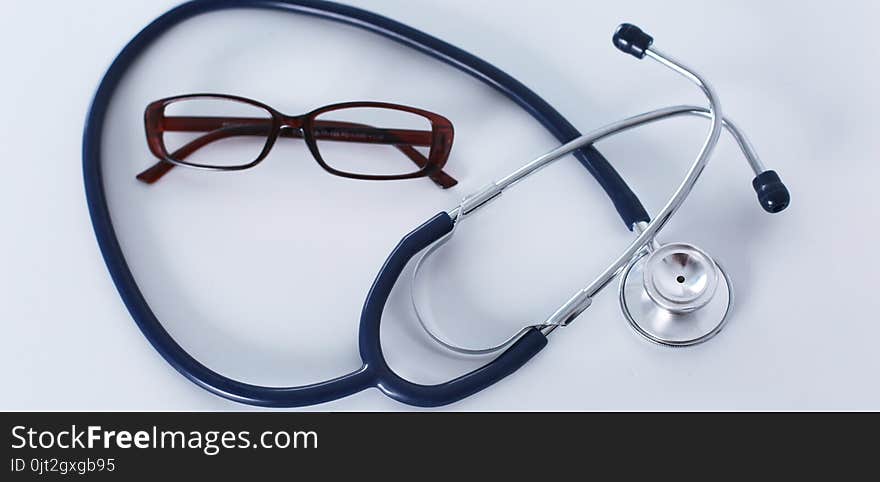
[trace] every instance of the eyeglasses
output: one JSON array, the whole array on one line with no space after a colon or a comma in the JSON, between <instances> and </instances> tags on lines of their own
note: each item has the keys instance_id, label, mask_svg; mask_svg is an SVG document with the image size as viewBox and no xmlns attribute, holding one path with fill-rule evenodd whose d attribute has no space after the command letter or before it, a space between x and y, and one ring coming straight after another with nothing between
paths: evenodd
<instances>
[{"instance_id":1,"label":"eyeglasses","mask_svg":"<svg viewBox=\"0 0 880 482\"><path fill-rule=\"evenodd\" d=\"M458 182L442 170L446 163L452 146L454 134L452 123L442 116L416 108L380 102L355 102L330 105L302 115L289 116L259 102L240 97L218 94L196 94L167 98L150 103L145 112L146 135L150 151L161 161L137 175L137 179L149 184L156 182L176 166L222 171L236 171L254 167L265 158L279 137L303 139L319 165L331 174L348 178L368 180L394 180L427 177L444 189L454 186Z\"/></svg>"}]
</instances>

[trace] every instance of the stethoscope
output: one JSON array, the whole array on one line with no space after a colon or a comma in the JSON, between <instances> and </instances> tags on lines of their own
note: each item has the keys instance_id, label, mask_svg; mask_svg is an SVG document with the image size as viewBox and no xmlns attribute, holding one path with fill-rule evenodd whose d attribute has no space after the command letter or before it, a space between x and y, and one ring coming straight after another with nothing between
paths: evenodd
<instances>
[{"instance_id":1,"label":"stethoscope","mask_svg":"<svg viewBox=\"0 0 880 482\"><path fill-rule=\"evenodd\" d=\"M361 318L361 353L379 362L383 379L378 386L388 394L409 403L420 404L429 396L432 404L451 403L493 384L517 370L547 344L549 335L559 328L568 326L592 304L592 299L622 273L619 289L619 298L623 313L635 331L654 343L672 347L692 346L708 341L722 330L729 316L733 302L732 283L720 263L698 247L685 243L661 244L655 238L684 202L705 168L725 127L736 140L755 174L753 186L765 211L778 214L790 204L789 193L777 174L765 168L750 142L734 123L723 117L717 94L704 78L683 64L653 47L653 38L633 25L623 24L615 33L613 41L617 48L640 59L648 57L680 74L698 86L708 99L709 107L679 106L656 110L615 122L569 142L535 159L509 175L468 196L453 211L440 213L405 237L386 261L369 294ZM595 279L541 323L528 325L502 343L486 348L465 347L443 337L419 308L415 286L411 287L412 304L421 326L432 339L449 350L465 355L500 354L485 366L450 382L433 387L415 385L394 375L384 362L378 338L379 328L385 304L404 267L418 255L412 279L414 285L425 259L450 240L461 222L499 196L507 189L575 150L642 125L684 115L705 117L711 121L711 128L696 159L673 195L652 221L639 221L631 224L637 238Z\"/></svg>"},{"instance_id":2,"label":"stethoscope","mask_svg":"<svg viewBox=\"0 0 880 482\"><path fill-rule=\"evenodd\" d=\"M449 44L387 18L352 7L319 0L197 0L179 6L156 19L128 43L109 68L96 93L86 121L83 148L84 180L89 209L98 242L115 285L136 323L155 349L177 370L198 385L218 395L238 402L271 407L289 407L311 405L341 398L374 386L402 403L428 407L453 403L488 387L516 371L547 345L547 336L558 327L567 325L589 306L591 298L625 269L631 279L635 273L653 270L648 262L668 247L654 245L654 237L680 205L702 171L725 123L713 92L698 76L650 47L651 39L633 27L624 27L614 36L618 47L641 58L647 55L689 77L704 89L710 101L710 109L688 108L665 109L623 121L583 136L542 98L508 75L484 61ZM369 292L360 321L359 350L364 366L339 378L301 387L265 387L244 383L216 373L192 357L170 335L156 317L139 288L125 258L111 220L102 176L101 151L103 129L109 104L126 70L150 44L172 27L199 14L229 8L262 8L306 14L354 25L392 39L448 63L495 88L529 112L559 140L568 143L523 167L512 175L471 196L449 213L441 213L405 237L387 260ZM624 254L589 287L579 293L542 324L527 327L508 342L481 353L503 352L484 366L448 382L431 386L412 383L395 374L385 362L379 332L382 310L390 292L406 264L419 253L438 246L452 234L456 224L521 179L567 153L574 153L608 194L626 225L640 234ZM668 205L651 221L638 199L608 162L589 144L638 125L686 113L712 118L712 131L698 159ZM733 124L727 123L758 174L754 182L763 206L771 212L781 211L788 203L788 193L773 171L765 171L750 145ZM686 253L692 256L687 273L718 274L717 280L730 286L725 273L709 256L697 250ZM715 302L687 301L677 308L683 319ZM626 299L628 316L635 325L650 327L639 307ZM700 290L700 284L687 281L681 284L690 290ZM465 352L474 351L444 341L446 346ZM666 284L660 284L659 292L669 295ZM663 343L667 335L661 332L655 341ZM432 331L435 339L443 339Z\"/></svg>"},{"instance_id":3,"label":"stethoscope","mask_svg":"<svg viewBox=\"0 0 880 482\"><path fill-rule=\"evenodd\" d=\"M699 74L653 47L653 38L631 24L623 24L615 34L612 42L622 51L641 59L647 56L687 78L699 87L708 99L709 107L677 106L654 110L608 125L563 145L532 161L506 177L465 198L448 216L453 221L451 230L429 246L416 261L410 289L411 303L420 326L436 342L447 349L463 355L488 355L505 349L534 328L548 335L558 328L567 326L591 305L592 299L622 273L618 291L621 310L634 330L652 342L669 347L687 347L706 342L722 330L731 312L734 296L732 283L722 264L697 246L687 243L660 244L655 238L685 201L706 166L722 130L726 129L736 141L755 175L753 185L762 206L768 213L779 213L788 207L791 196L775 171L767 170L747 137L731 120L722 116L719 100L713 89ZM416 285L425 260L451 239L461 222L514 185L555 161L575 150L637 127L678 116L697 116L709 119L712 125L700 153L676 191L652 222L638 221L631 226L637 236L627 249L590 284L578 292L542 323L525 327L503 342L484 348L464 347L445 338L419 306Z\"/></svg>"}]
</instances>

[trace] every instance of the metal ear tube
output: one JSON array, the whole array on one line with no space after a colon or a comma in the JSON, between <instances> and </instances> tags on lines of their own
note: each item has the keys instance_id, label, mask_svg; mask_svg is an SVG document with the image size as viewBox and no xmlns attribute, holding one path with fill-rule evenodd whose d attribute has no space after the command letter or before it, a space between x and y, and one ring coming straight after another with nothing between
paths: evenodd
<instances>
[{"instance_id":1,"label":"metal ear tube","mask_svg":"<svg viewBox=\"0 0 880 482\"><path fill-rule=\"evenodd\" d=\"M425 260L433 254L454 235L455 229L419 257L413 277L412 302L419 323L431 338L450 350L463 355L486 355L496 353L514 344L525 331L534 327L546 335L570 324L591 305L592 299L620 274L619 296L622 312L635 331L654 343L672 347L692 346L709 340L722 330L731 312L734 297L732 284L721 264L700 248L686 243L660 244L656 239L657 235L678 210L692 190L707 164L723 130L729 132L739 146L755 177L753 184L761 205L769 213L779 213L789 205L790 195L776 172L767 170L747 137L732 121L723 117L719 99L711 85L698 73L652 46L655 39L634 25L622 24L615 33L612 41L618 49L639 59L650 58L693 82L707 98L708 107L676 106L651 111L605 126L554 149L464 200L460 206L449 212L457 227L470 214L515 184L575 150L640 126L680 116L697 116L710 120L710 129L698 155L682 181L666 204L650 222L636 222L631 227L637 238L594 281L574 295L542 323L528 325L506 340L491 347L468 347L451 341L440 333L419 307L415 287Z\"/></svg>"}]
</instances>

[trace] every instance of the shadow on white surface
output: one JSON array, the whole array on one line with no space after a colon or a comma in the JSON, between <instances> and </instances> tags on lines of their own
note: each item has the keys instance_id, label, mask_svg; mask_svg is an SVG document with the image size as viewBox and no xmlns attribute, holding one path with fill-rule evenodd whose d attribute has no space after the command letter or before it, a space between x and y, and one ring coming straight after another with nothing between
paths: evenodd
<instances>
[{"instance_id":1,"label":"shadow on white surface","mask_svg":"<svg viewBox=\"0 0 880 482\"><path fill-rule=\"evenodd\" d=\"M127 257L148 300L173 337L210 368L245 381L275 385L305 384L340 375L357 368L357 325L363 300L379 266L402 235L440 210L453 208L461 197L556 145L520 108L457 71L379 37L346 26L290 15L244 11L212 14L191 21L170 33L131 70L112 105L102 157L112 215ZM880 331L872 316L879 308L871 277L876 244L877 120L877 53L851 48L872 43L869 26L879 7L871 2L744 2L723 5L692 1L614 5L562 1L509 7L508 2L410 2L393 0L353 2L412 24L486 58L532 87L584 131L625 116L666 105L701 101L687 84L659 68L625 58L609 46L610 31L623 19L645 24L665 50L691 63L716 84L726 110L751 137L768 166L778 169L794 194L790 211L772 218L761 211L749 186L750 176L733 142L724 139L698 187L660 240L693 242L724 261L736 286L737 304L731 324L717 340L692 350L672 351L650 346L628 330L612 293L606 291L574 325L553 335L549 348L514 377L450 409L876 409L880 404L876 375L880 362L872 343ZM5 338L2 345L4 376L16 390L4 409L244 409L199 390L169 368L144 340L117 298L91 233L79 178L80 127L60 129L49 143L39 129L42 112L51 111L78 127L102 71L125 41L163 9L155 6L90 2L105 15L86 16L83 7L47 20L34 5L16 4L0 26L0 39L7 45L28 45L7 52L19 74L0 80L15 114L0 120L0 148L6 159L18 159L2 194L10 226L26 226L0 242L14 276L3 279ZM153 162L143 138L142 113L149 100L198 90L237 93L293 113L344 100L383 100L425 108L448 116L456 125L456 143L447 169L463 182L444 192L426 180L380 183L338 179L319 169L301 144L280 142L267 160L252 171L228 175L177 169L155 186L141 185L133 176ZM542 319L592 278L631 240L598 187L571 157L517 187L468 222L425 272L432 313L452 339L480 342ZM684 120L646 128L599 146L653 212L665 201L698 148L705 122ZM393 369L422 383L440 382L475 366L477 362L453 357L429 343L416 325L409 303L408 280L404 276L388 303L382 334ZM338 410L407 409L372 390L316 409ZM36 19L49 24L38 41L28 29ZM780 52L765 45L809 46Z\"/></svg>"}]
</instances>

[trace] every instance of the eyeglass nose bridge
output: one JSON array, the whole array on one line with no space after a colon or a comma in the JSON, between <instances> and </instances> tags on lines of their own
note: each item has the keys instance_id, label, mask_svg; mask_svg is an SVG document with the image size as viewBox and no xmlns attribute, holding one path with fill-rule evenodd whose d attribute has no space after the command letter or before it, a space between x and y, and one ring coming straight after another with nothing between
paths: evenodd
<instances>
[{"instance_id":1,"label":"eyeglass nose bridge","mask_svg":"<svg viewBox=\"0 0 880 482\"><path fill-rule=\"evenodd\" d=\"M302 132L305 122L307 115L290 116L283 114L279 114L280 128L282 130L290 130Z\"/></svg>"}]
</instances>

